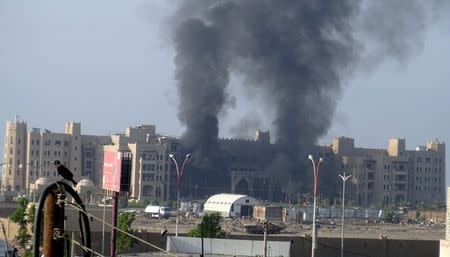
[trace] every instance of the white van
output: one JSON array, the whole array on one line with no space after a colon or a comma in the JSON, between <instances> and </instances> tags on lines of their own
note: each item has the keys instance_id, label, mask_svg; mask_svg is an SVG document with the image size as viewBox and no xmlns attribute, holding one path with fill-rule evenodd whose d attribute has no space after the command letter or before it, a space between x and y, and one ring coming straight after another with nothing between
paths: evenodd
<instances>
[{"instance_id":1,"label":"white van","mask_svg":"<svg viewBox=\"0 0 450 257\"><path fill-rule=\"evenodd\" d=\"M148 205L145 209L144 211L144 215L148 218L157 218L159 219L166 218L166 219L170 217L170 209L169 207L159 206Z\"/></svg>"}]
</instances>

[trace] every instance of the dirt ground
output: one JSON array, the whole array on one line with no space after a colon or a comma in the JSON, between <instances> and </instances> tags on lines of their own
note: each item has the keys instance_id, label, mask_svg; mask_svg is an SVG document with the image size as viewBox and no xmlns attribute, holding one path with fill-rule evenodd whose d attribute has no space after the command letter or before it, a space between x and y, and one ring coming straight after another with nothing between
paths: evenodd
<instances>
[{"instance_id":1,"label":"dirt ground","mask_svg":"<svg viewBox=\"0 0 450 257\"><path fill-rule=\"evenodd\" d=\"M444 239L445 235L445 225L441 224L391 224L369 223L359 220L346 220L344 230L345 238L377 238L386 237L389 239L404 239L427 240L435 240ZM170 233L175 233L175 217L160 220L156 219L148 219L138 214L132 226L135 229L145 231L158 232L162 230L165 226ZM321 222L318 231L318 237L340 237L341 233L341 225L340 221L334 220L326 220ZM279 235L295 235L302 236L311 234L311 224L298 224L291 222L284 223L285 229ZM225 219L222 223L222 228L229 234L246 234L243 222L251 222L246 220L239 220ZM182 234L187 233L188 230L195 227L202 220L199 218L187 218L183 217L179 219L178 232Z\"/></svg>"}]
</instances>

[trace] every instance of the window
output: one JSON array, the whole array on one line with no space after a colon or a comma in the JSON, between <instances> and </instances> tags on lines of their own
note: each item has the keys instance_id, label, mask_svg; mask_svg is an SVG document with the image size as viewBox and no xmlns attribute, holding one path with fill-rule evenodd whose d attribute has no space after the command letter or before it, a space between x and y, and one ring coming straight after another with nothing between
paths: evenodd
<instances>
[{"instance_id":1,"label":"window","mask_svg":"<svg viewBox=\"0 0 450 257\"><path fill-rule=\"evenodd\" d=\"M32 149L31 153L32 157L34 155L34 151Z\"/></svg>"},{"instance_id":2,"label":"window","mask_svg":"<svg viewBox=\"0 0 450 257\"><path fill-rule=\"evenodd\" d=\"M21 141L22 140L18 139L18 143L20 146Z\"/></svg>"},{"instance_id":3,"label":"window","mask_svg":"<svg viewBox=\"0 0 450 257\"><path fill-rule=\"evenodd\" d=\"M417 157L417 161L418 163L422 163L422 157Z\"/></svg>"},{"instance_id":4,"label":"window","mask_svg":"<svg viewBox=\"0 0 450 257\"><path fill-rule=\"evenodd\" d=\"M36 144L39 145L40 144L40 140L36 140Z\"/></svg>"},{"instance_id":5,"label":"window","mask_svg":"<svg viewBox=\"0 0 450 257\"><path fill-rule=\"evenodd\" d=\"M154 181L155 177L155 175L150 173L151 174L143 174L143 181Z\"/></svg>"},{"instance_id":6,"label":"window","mask_svg":"<svg viewBox=\"0 0 450 257\"><path fill-rule=\"evenodd\" d=\"M31 144L34 145L34 140L31 140Z\"/></svg>"},{"instance_id":7,"label":"window","mask_svg":"<svg viewBox=\"0 0 450 257\"><path fill-rule=\"evenodd\" d=\"M37 150L36 153L36 155L39 155L39 150Z\"/></svg>"},{"instance_id":8,"label":"window","mask_svg":"<svg viewBox=\"0 0 450 257\"><path fill-rule=\"evenodd\" d=\"M431 163L431 159L432 158L428 157L426 158L425 159L426 164L427 163Z\"/></svg>"},{"instance_id":9,"label":"window","mask_svg":"<svg viewBox=\"0 0 450 257\"><path fill-rule=\"evenodd\" d=\"M55 140L55 146L61 146L61 141L59 140Z\"/></svg>"},{"instance_id":10,"label":"window","mask_svg":"<svg viewBox=\"0 0 450 257\"><path fill-rule=\"evenodd\" d=\"M51 140L47 140L43 143L48 146L49 145L51 145Z\"/></svg>"}]
</instances>

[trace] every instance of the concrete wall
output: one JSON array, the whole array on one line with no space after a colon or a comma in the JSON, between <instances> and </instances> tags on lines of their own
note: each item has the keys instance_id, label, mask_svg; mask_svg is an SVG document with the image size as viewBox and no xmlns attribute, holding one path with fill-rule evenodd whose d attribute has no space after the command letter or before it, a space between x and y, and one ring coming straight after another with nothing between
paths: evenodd
<instances>
[{"instance_id":1,"label":"concrete wall","mask_svg":"<svg viewBox=\"0 0 450 257\"><path fill-rule=\"evenodd\" d=\"M203 241L205 254L220 254L240 256L254 256L263 255L263 241L259 240L249 240L227 239L217 239L205 238ZM186 253L201 254L201 238L177 237L169 236L167 240L167 250L176 253ZM283 256L288 257L289 255L290 241L285 242L281 241L267 241L268 256Z\"/></svg>"},{"instance_id":2,"label":"concrete wall","mask_svg":"<svg viewBox=\"0 0 450 257\"><path fill-rule=\"evenodd\" d=\"M374 239L344 239L344 256L347 257L439 257L439 241L423 240L394 240L388 239L384 240ZM269 241L291 241L290 256L309 257L311 253L311 239L298 236L268 236ZM319 237L318 240L317 256L330 257L340 257L340 238L325 238ZM160 234L158 233L138 233L136 235L155 244L163 245ZM139 243L135 247L125 252L130 253L155 251L154 248ZM235 239L257 240L262 241L264 237L257 235L230 235L226 238ZM107 244L107 249L109 249L109 234ZM98 233L95 238L101 238ZM100 242L93 242L94 245Z\"/></svg>"}]
</instances>

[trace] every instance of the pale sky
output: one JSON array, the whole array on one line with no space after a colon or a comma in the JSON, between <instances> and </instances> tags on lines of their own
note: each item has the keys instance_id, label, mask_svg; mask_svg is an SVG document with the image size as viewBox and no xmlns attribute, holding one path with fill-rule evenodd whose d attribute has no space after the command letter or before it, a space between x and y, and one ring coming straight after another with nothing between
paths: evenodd
<instances>
[{"instance_id":1,"label":"pale sky","mask_svg":"<svg viewBox=\"0 0 450 257\"><path fill-rule=\"evenodd\" d=\"M156 124L158 132L178 136L184 131L177 118L178 99L174 79L173 50L164 31L163 24L171 9L162 1L38 1L0 0L0 123L0 142L3 146L5 121L14 119L17 114L28 122L29 129L36 127L62 132L66 121L82 121L82 134L104 134L124 131L126 126L144 124ZM417 145L424 145L428 139L436 138L450 143L450 26L450 18L444 17L436 22L427 32L424 41L424 48L406 63L387 61L383 63L373 72L359 72L345 82L343 95L339 101L333 125L328 134L321 138L320 144L328 144L332 137L341 135L355 138L356 146L385 148L390 137L406 138L407 148L412 150ZM243 116L256 110L260 115L265 113L239 89L239 79L233 78L229 92L236 97L236 106L222 118L220 135L224 137L230 136L229 129ZM270 120L264 120L265 129L270 129Z\"/></svg>"}]
</instances>

